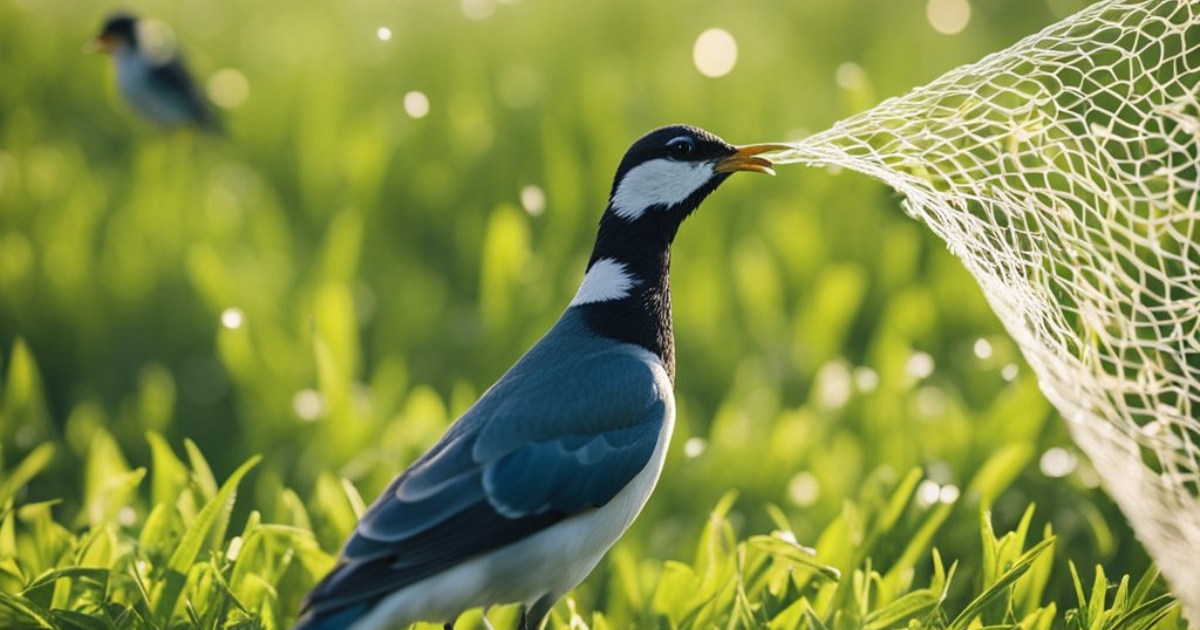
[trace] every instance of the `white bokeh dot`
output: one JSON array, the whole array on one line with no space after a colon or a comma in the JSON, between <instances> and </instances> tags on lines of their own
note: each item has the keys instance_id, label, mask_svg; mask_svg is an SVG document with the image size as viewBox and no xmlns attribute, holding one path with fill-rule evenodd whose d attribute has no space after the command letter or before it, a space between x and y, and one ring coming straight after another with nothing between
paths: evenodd
<instances>
[{"instance_id":1,"label":"white bokeh dot","mask_svg":"<svg viewBox=\"0 0 1200 630\"><path fill-rule=\"evenodd\" d=\"M483 20L489 17L495 13L496 8L494 0L461 0L461 8L463 13L468 19L475 20Z\"/></svg>"},{"instance_id":2,"label":"white bokeh dot","mask_svg":"<svg viewBox=\"0 0 1200 630\"><path fill-rule=\"evenodd\" d=\"M214 73L206 83L206 91L209 98L216 105L224 109L229 109L239 106L247 100L249 93L249 81L241 71L233 68L225 68Z\"/></svg>"},{"instance_id":3,"label":"white bokeh dot","mask_svg":"<svg viewBox=\"0 0 1200 630\"><path fill-rule=\"evenodd\" d=\"M941 498L942 488L938 483L930 479L925 479L919 485L916 492L916 500L919 506L924 507L928 507L938 502Z\"/></svg>"},{"instance_id":4,"label":"white bokeh dot","mask_svg":"<svg viewBox=\"0 0 1200 630\"><path fill-rule=\"evenodd\" d=\"M520 198L521 204L525 211L532 216L539 216L545 211L546 203L546 197L544 192L539 186L530 184L523 187L520 192Z\"/></svg>"},{"instance_id":5,"label":"white bokeh dot","mask_svg":"<svg viewBox=\"0 0 1200 630\"><path fill-rule=\"evenodd\" d=\"M231 330L235 330L241 327L244 322L244 314L241 309L235 307L231 307L224 310L220 317L222 326Z\"/></svg>"},{"instance_id":6,"label":"white bokeh dot","mask_svg":"<svg viewBox=\"0 0 1200 630\"><path fill-rule=\"evenodd\" d=\"M946 35L953 35L962 32L970 22L971 10L968 0L929 0L926 6L926 16L931 26L936 32Z\"/></svg>"},{"instance_id":7,"label":"white bokeh dot","mask_svg":"<svg viewBox=\"0 0 1200 630\"><path fill-rule=\"evenodd\" d=\"M803 471L792 477L788 484L788 495L792 502L798 506L803 507L807 507L812 505L819 499L820 493L820 482L811 472Z\"/></svg>"},{"instance_id":8,"label":"white bokeh dot","mask_svg":"<svg viewBox=\"0 0 1200 630\"><path fill-rule=\"evenodd\" d=\"M820 368L815 379L815 396L817 404L822 408L831 410L841 408L849 402L853 389L853 378L849 368L837 360L826 364Z\"/></svg>"},{"instance_id":9,"label":"white bokeh dot","mask_svg":"<svg viewBox=\"0 0 1200 630\"><path fill-rule=\"evenodd\" d=\"M325 411L324 397L317 391L310 389L305 389L296 393L293 398L293 407L296 414L301 420L310 421L318 420Z\"/></svg>"},{"instance_id":10,"label":"white bokeh dot","mask_svg":"<svg viewBox=\"0 0 1200 630\"><path fill-rule=\"evenodd\" d=\"M860 89L866 85L867 81L867 76L865 70L859 65L853 62L844 62L838 66L835 72L835 81L842 89L853 90Z\"/></svg>"},{"instance_id":11,"label":"white bokeh dot","mask_svg":"<svg viewBox=\"0 0 1200 630\"><path fill-rule=\"evenodd\" d=\"M687 458L696 458L703 454L707 449L707 441L699 437L692 437L685 441L684 448L684 453Z\"/></svg>"},{"instance_id":12,"label":"white bokeh dot","mask_svg":"<svg viewBox=\"0 0 1200 630\"><path fill-rule=\"evenodd\" d=\"M855 385L860 392L867 393L875 391L879 384L879 377L877 372L870 367L861 366L854 369L853 374Z\"/></svg>"},{"instance_id":13,"label":"white bokeh dot","mask_svg":"<svg viewBox=\"0 0 1200 630\"><path fill-rule=\"evenodd\" d=\"M136 522L137 518L137 513L135 509L128 506L124 506L118 510L116 515L118 524L127 527L133 526Z\"/></svg>"},{"instance_id":14,"label":"white bokeh dot","mask_svg":"<svg viewBox=\"0 0 1200 630\"><path fill-rule=\"evenodd\" d=\"M935 365L933 357L927 353L918 351L912 354L906 364L905 369L907 374L916 379L923 379L928 377L933 373Z\"/></svg>"},{"instance_id":15,"label":"white bokeh dot","mask_svg":"<svg viewBox=\"0 0 1200 630\"><path fill-rule=\"evenodd\" d=\"M430 103L428 98L423 92L417 91L410 91L404 95L403 104L405 112L411 117L415 119L419 119L424 117L430 112Z\"/></svg>"},{"instance_id":16,"label":"white bokeh dot","mask_svg":"<svg viewBox=\"0 0 1200 630\"><path fill-rule=\"evenodd\" d=\"M693 51L693 59L695 66L700 73L706 76L715 78L729 74L736 65L738 51L736 40L728 31L718 28L711 28L701 33L694 44Z\"/></svg>"},{"instance_id":17,"label":"white bokeh dot","mask_svg":"<svg viewBox=\"0 0 1200 630\"><path fill-rule=\"evenodd\" d=\"M1007 383L1015 380L1019 373L1019 368L1015 363L1011 363L1004 366L1001 371L1001 376Z\"/></svg>"},{"instance_id":18,"label":"white bokeh dot","mask_svg":"<svg viewBox=\"0 0 1200 630\"><path fill-rule=\"evenodd\" d=\"M380 26L376 31L376 37L381 41L390 41L392 38L392 32L390 28Z\"/></svg>"},{"instance_id":19,"label":"white bokeh dot","mask_svg":"<svg viewBox=\"0 0 1200 630\"><path fill-rule=\"evenodd\" d=\"M1039 469L1046 476L1052 478L1059 478L1064 477L1075 471L1078 465L1078 458L1072 453L1060 447L1053 447L1044 452L1039 461Z\"/></svg>"}]
</instances>

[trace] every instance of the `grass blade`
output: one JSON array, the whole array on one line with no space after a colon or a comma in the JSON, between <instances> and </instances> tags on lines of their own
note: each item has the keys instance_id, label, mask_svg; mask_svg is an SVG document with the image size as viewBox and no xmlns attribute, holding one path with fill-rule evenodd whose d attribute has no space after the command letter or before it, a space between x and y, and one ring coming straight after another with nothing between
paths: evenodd
<instances>
[{"instance_id":1,"label":"grass blade","mask_svg":"<svg viewBox=\"0 0 1200 630\"><path fill-rule=\"evenodd\" d=\"M814 552L795 543L776 536L759 535L752 537L747 541L749 545L764 551L774 556L808 568L828 579L835 582L839 581L841 577L840 571L834 567L823 564L817 559Z\"/></svg>"},{"instance_id":2,"label":"grass blade","mask_svg":"<svg viewBox=\"0 0 1200 630\"><path fill-rule=\"evenodd\" d=\"M33 622L34 627L54 630L54 626L48 619L48 613L24 599L0 591L0 606L8 607L10 609Z\"/></svg>"},{"instance_id":3,"label":"grass blade","mask_svg":"<svg viewBox=\"0 0 1200 630\"><path fill-rule=\"evenodd\" d=\"M166 578L155 602L154 618L164 626L169 620L190 571L205 542L214 528L231 507L237 486L241 480L260 460L260 456L254 456L233 472L213 498L206 504L182 538L168 563Z\"/></svg>"},{"instance_id":4,"label":"grass blade","mask_svg":"<svg viewBox=\"0 0 1200 630\"><path fill-rule=\"evenodd\" d=\"M966 630L970 625L972 621L985 607L995 599L1001 596L1022 576L1031 568L1034 560L1053 545L1055 539L1047 539L1031 548L1024 554L1002 575L993 584L977 597L947 626L947 630Z\"/></svg>"},{"instance_id":5,"label":"grass blade","mask_svg":"<svg viewBox=\"0 0 1200 630\"><path fill-rule=\"evenodd\" d=\"M0 505L5 505L12 496L22 487L41 472L53 459L55 449L52 443L43 443L30 452L13 470L7 472L6 478L0 482Z\"/></svg>"},{"instance_id":6,"label":"grass blade","mask_svg":"<svg viewBox=\"0 0 1200 630\"><path fill-rule=\"evenodd\" d=\"M867 630L883 630L896 627L904 620L914 617L935 606L941 601L941 594L928 590L921 590L912 592L900 597L890 604L871 612L865 619Z\"/></svg>"}]
</instances>

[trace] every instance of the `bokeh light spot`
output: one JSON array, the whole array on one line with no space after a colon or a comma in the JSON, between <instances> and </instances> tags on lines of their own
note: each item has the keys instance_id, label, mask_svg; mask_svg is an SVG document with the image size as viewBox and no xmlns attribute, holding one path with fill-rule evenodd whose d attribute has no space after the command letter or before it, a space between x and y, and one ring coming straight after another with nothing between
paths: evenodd
<instances>
[{"instance_id":1,"label":"bokeh light spot","mask_svg":"<svg viewBox=\"0 0 1200 630\"><path fill-rule=\"evenodd\" d=\"M1039 469L1046 476L1052 478L1059 478L1064 477L1075 471L1078 464L1078 458L1071 452L1059 447L1055 447L1049 449L1043 453L1039 461Z\"/></svg>"},{"instance_id":2,"label":"bokeh light spot","mask_svg":"<svg viewBox=\"0 0 1200 630\"><path fill-rule=\"evenodd\" d=\"M694 64L701 74L714 78L723 76L731 72L736 64L738 50L736 40L729 32L719 28L711 28L701 33L694 44L693 53Z\"/></svg>"},{"instance_id":3,"label":"bokeh light spot","mask_svg":"<svg viewBox=\"0 0 1200 630\"><path fill-rule=\"evenodd\" d=\"M993 348L988 339L980 338L975 341L973 348L973 351L976 357L981 360L989 359L993 354Z\"/></svg>"},{"instance_id":4,"label":"bokeh light spot","mask_svg":"<svg viewBox=\"0 0 1200 630\"><path fill-rule=\"evenodd\" d=\"M221 325L230 330L235 330L241 327L244 322L244 314L239 308L231 307L224 310L221 315Z\"/></svg>"},{"instance_id":5,"label":"bokeh light spot","mask_svg":"<svg viewBox=\"0 0 1200 630\"><path fill-rule=\"evenodd\" d=\"M816 476L807 471L802 471L791 478L788 484L788 495L792 502L800 507L807 507L813 505L818 499L820 495L820 484Z\"/></svg>"},{"instance_id":6,"label":"bokeh light spot","mask_svg":"<svg viewBox=\"0 0 1200 630\"><path fill-rule=\"evenodd\" d=\"M707 441L699 437L692 437L687 440L684 445L684 453L687 458L696 458L703 454L707 449Z\"/></svg>"},{"instance_id":7,"label":"bokeh light spot","mask_svg":"<svg viewBox=\"0 0 1200 630\"><path fill-rule=\"evenodd\" d=\"M376 31L376 35L379 40L384 42L392 40L392 32L390 28L386 27L379 27Z\"/></svg>"},{"instance_id":8,"label":"bokeh light spot","mask_svg":"<svg viewBox=\"0 0 1200 630\"><path fill-rule=\"evenodd\" d=\"M546 205L546 199L544 191L538 186L532 184L523 187L520 192L520 199L522 207L532 216L540 216L544 212Z\"/></svg>"},{"instance_id":9,"label":"bokeh light spot","mask_svg":"<svg viewBox=\"0 0 1200 630\"><path fill-rule=\"evenodd\" d=\"M967 0L929 0L926 6L926 16L931 26L936 32L946 35L953 35L962 32L970 22L971 9Z\"/></svg>"},{"instance_id":10,"label":"bokeh light spot","mask_svg":"<svg viewBox=\"0 0 1200 630\"><path fill-rule=\"evenodd\" d=\"M137 513L135 509L129 506L123 506L117 512L116 519L119 524L126 527L131 527L136 523L137 517Z\"/></svg>"},{"instance_id":11,"label":"bokeh light spot","mask_svg":"<svg viewBox=\"0 0 1200 630\"><path fill-rule=\"evenodd\" d=\"M1019 367L1014 363L1010 363L1001 369L1001 377L1007 382L1011 382L1016 379L1019 373Z\"/></svg>"},{"instance_id":12,"label":"bokeh light spot","mask_svg":"<svg viewBox=\"0 0 1200 630\"><path fill-rule=\"evenodd\" d=\"M419 119L424 117L430 112L430 103L428 98L423 92L417 91L411 91L406 93L403 99L403 105L406 113L411 117L415 119Z\"/></svg>"},{"instance_id":13,"label":"bokeh light spot","mask_svg":"<svg viewBox=\"0 0 1200 630\"><path fill-rule=\"evenodd\" d=\"M242 104L247 100L249 92L249 83L246 77L241 71L231 68L225 68L213 74L207 83L207 92L210 99L216 105L225 109L233 108Z\"/></svg>"},{"instance_id":14,"label":"bokeh light spot","mask_svg":"<svg viewBox=\"0 0 1200 630\"><path fill-rule=\"evenodd\" d=\"M867 76L865 70L858 64L851 62L846 62L839 65L835 72L835 80L839 87L848 90L855 90L860 89L867 83Z\"/></svg>"},{"instance_id":15,"label":"bokeh light spot","mask_svg":"<svg viewBox=\"0 0 1200 630\"><path fill-rule=\"evenodd\" d=\"M919 389L915 395L915 407L918 414L924 417L935 417L943 415L947 410L949 405L945 394L940 388L928 386Z\"/></svg>"},{"instance_id":16,"label":"bokeh light spot","mask_svg":"<svg viewBox=\"0 0 1200 630\"><path fill-rule=\"evenodd\" d=\"M314 421L321 417L324 412L325 405L322 395L317 391L310 389L305 389L296 393L293 398L293 408L298 417L302 420L307 421Z\"/></svg>"},{"instance_id":17,"label":"bokeh light spot","mask_svg":"<svg viewBox=\"0 0 1200 630\"><path fill-rule=\"evenodd\" d=\"M853 374L855 385L860 392L867 393L875 391L879 383L879 377L877 372L869 367L861 366L854 369Z\"/></svg>"},{"instance_id":18,"label":"bokeh light spot","mask_svg":"<svg viewBox=\"0 0 1200 630\"><path fill-rule=\"evenodd\" d=\"M151 65L160 66L168 63L176 57L177 51L176 39L173 31L166 23L152 18L142 18L137 21L138 50Z\"/></svg>"},{"instance_id":19,"label":"bokeh light spot","mask_svg":"<svg viewBox=\"0 0 1200 630\"><path fill-rule=\"evenodd\" d=\"M928 507L938 502L941 497L941 486L936 482L927 478L920 483L916 492L916 500L918 505L922 507Z\"/></svg>"},{"instance_id":20,"label":"bokeh light spot","mask_svg":"<svg viewBox=\"0 0 1200 630\"><path fill-rule=\"evenodd\" d=\"M915 352L910 357L906 364L906 373L917 380L926 378L933 373L935 364L933 358L929 354L922 352Z\"/></svg>"},{"instance_id":21,"label":"bokeh light spot","mask_svg":"<svg viewBox=\"0 0 1200 630\"><path fill-rule=\"evenodd\" d=\"M816 401L819 406L825 409L838 409L847 404L852 393L852 376L848 368L840 362L835 361L826 364L820 368L815 379Z\"/></svg>"},{"instance_id":22,"label":"bokeh light spot","mask_svg":"<svg viewBox=\"0 0 1200 630\"><path fill-rule=\"evenodd\" d=\"M494 0L462 0L461 5L463 13L468 19L475 20L482 20L487 18L494 14L496 8Z\"/></svg>"}]
</instances>

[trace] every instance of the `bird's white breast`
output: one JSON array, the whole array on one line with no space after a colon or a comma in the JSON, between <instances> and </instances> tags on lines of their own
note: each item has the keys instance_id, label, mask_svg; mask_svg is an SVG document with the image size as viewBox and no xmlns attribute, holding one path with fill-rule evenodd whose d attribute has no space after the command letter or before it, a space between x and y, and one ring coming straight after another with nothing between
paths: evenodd
<instances>
[{"instance_id":1,"label":"bird's white breast","mask_svg":"<svg viewBox=\"0 0 1200 630\"><path fill-rule=\"evenodd\" d=\"M547 596L557 600L583 581L607 551L626 530L646 503L661 473L673 428L675 412L673 399L668 395L663 427L648 465L605 505L579 514L518 542L468 561L389 596L352 626L352 630L391 630L418 621L452 620L466 610L498 602L531 604Z\"/></svg>"}]
</instances>

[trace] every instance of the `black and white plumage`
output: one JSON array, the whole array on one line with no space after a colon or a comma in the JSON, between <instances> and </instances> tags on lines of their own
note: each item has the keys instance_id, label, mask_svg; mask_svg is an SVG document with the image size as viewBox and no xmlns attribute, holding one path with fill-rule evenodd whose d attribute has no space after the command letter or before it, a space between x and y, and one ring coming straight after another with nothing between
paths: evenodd
<instances>
[{"instance_id":1,"label":"black and white plumage","mask_svg":"<svg viewBox=\"0 0 1200 630\"><path fill-rule=\"evenodd\" d=\"M124 99L140 116L167 129L188 126L211 132L220 132L221 126L209 103L193 80L174 44L173 37L165 25L156 22L161 41L147 42L143 20L128 14L115 14L106 21L99 35L90 42L86 50L108 52L113 59L118 89Z\"/></svg>"},{"instance_id":2,"label":"black and white plumage","mask_svg":"<svg viewBox=\"0 0 1200 630\"><path fill-rule=\"evenodd\" d=\"M682 221L734 171L772 172L763 152L784 148L779 145L732 146L704 130L680 125L656 129L635 142L620 163L584 280L560 320L450 428L442 439L393 481L362 518L332 571L307 596L296 630L387 630L423 620L451 624L466 609L508 603L523 604L522 627L540 629L554 603L582 581L638 514L658 480L674 423L674 358L669 285L670 246Z\"/></svg>"}]
</instances>

